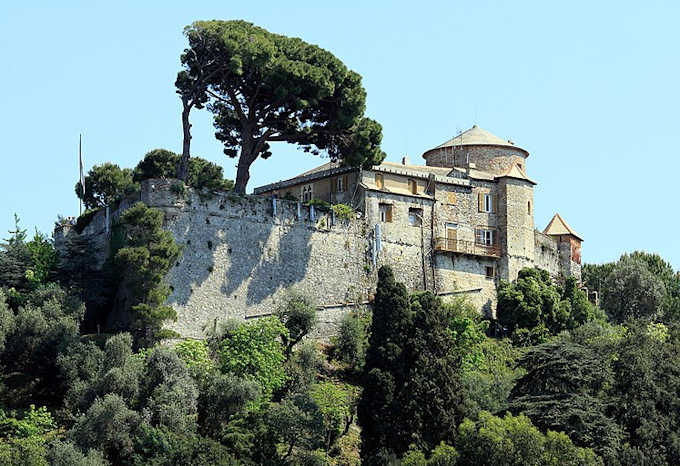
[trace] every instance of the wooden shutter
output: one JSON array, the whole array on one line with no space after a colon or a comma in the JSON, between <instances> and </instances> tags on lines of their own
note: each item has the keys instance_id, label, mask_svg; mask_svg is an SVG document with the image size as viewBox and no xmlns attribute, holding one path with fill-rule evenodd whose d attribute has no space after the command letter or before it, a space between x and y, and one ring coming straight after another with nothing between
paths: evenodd
<instances>
[{"instance_id":1,"label":"wooden shutter","mask_svg":"<svg viewBox=\"0 0 680 466\"><path fill-rule=\"evenodd\" d=\"M392 222L392 205L387 205L386 208L386 222Z\"/></svg>"},{"instance_id":2,"label":"wooden shutter","mask_svg":"<svg viewBox=\"0 0 680 466\"><path fill-rule=\"evenodd\" d=\"M478 211L480 212L484 212L484 193L482 192L478 192Z\"/></svg>"},{"instance_id":3,"label":"wooden shutter","mask_svg":"<svg viewBox=\"0 0 680 466\"><path fill-rule=\"evenodd\" d=\"M448 203L454 205L456 204L456 193L454 192L449 192L448 195Z\"/></svg>"},{"instance_id":4,"label":"wooden shutter","mask_svg":"<svg viewBox=\"0 0 680 466\"><path fill-rule=\"evenodd\" d=\"M342 184L343 182L343 192L347 191L348 189L348 175L343 175L342 180L343 178Z\"/></svg>"},{"instance_id":5,"label":"wooden shutter","mask_svg":"<svg viewBox=\"0 0 680 466\"><path fill-rule=\"evenodd\" d=\"M331 193L335 193L337 190L337 178L330 178L330 185L331 183L330 189Z\"/></svg>"},{"instance_id":6,"label":"wooden shutter","mask_svg":"<svg viewBox=\"0 0 680 466\"><path fill-rule=\"evenodd\" d=\"M495 213L497 212L497 207L498 197L497 195L493 195L492 200L492 212Z\"/></svg>"}]
</instances>

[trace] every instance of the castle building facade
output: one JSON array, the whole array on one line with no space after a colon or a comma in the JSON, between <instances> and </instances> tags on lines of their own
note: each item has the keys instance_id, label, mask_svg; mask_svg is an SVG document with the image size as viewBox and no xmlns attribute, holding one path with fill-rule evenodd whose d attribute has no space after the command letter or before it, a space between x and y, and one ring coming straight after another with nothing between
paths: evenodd
<instances>
[{"instance_id":1,"label":"castle building facade","mask_svg":"<svg viewBox=\"0 0 680 466\"><path fill-rule=\"evenodd\" d=\"M513 281L521 268L535 266L545 269L556 275L581 277L581 238L557 213L542 233L534 228L534 182L527 174L528 152L510 141L502 139L475 125L466 131L423 154L425 165L411 165L406 157L399 163L385 162L368 170L342 166L338 163L330 162L290 179L255 188L254 193L260 196L299 200L307 203L316 199L332 204L344 203L356 209L373 228L379 243L416 243L419 235L423 246L421 287L442 294L466 294L489 315L494 314L496 288L499 280Z\"/></svg>"},{"instance_id":2,"label":"castle building facade","mask_svg":"<svg viewBox=\"0 0 680 466\"><path fill-rule=\"evenodd\" d=\"M557 213L543 232L534 229L534 182L527 174L528 151L475 126L456 137L424 153L425 165L386 162L368 169L345 167L331 162L293 178L257 188L252 197L223 191L207 192L172 189L179 181L170 179L144 179L137 194L124 200L108 215L103 211L96 213L81 231L68 224L55 229L55 245L64 263L79 263L76 259L86 254L93 271L103 270L112 253L117 218L138 200L165 213L163 226L182 247L182 254L165 278L171 292L168 302L176 310L178 319L165 325L185 337L204 338L206 330L227 319L251 319L269 315L283 302L291 288L315 298L319 309L318 336L333 336L343 315L353 308L370 304L377 280L377 271L382 264L391 266L397 279L411 290L429 290L445 299L463 295L485 315L495 318L497 287L501 280L514 280L523 267L538 266L556 276L581 276L581 238ZM106 325L125 322L126 316L114 309ZM345 204L353 209L325 209L329 204Z\"/></svg>"}]
</instances>

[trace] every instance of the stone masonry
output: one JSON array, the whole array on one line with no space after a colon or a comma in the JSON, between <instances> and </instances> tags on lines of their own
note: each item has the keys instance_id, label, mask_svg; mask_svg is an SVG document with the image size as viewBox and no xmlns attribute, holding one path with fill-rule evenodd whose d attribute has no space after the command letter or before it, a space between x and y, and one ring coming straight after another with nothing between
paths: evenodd
<instances>
[{"instance_id":1,"label":"stone masonry","mask_svg":"<svg viewBox=\"0 0 680 466\"><path fill-rule=\"evenodd\" d=\"M527 152L476 127L424 154L426 167L386 162L370 170L346 168L330 163L292 179L255 189L255 196L238 196L228 192L175 194L170 186L176 181L158 179L143 181L139 198L127 200L107 218L103 212L98 213L80 235L67 226L55 231L55 244L60 252L68 251L71 243L89 241L97 266L101 267L109 255L112 226L122 211L138 200L165 212L165 226L183 247L182 255L167 277L171 292L169 302L178 312L178 320L166 325L184 337L203 338L207 329L226 319L246 320L272 314L290 288L318 299L318 336L334 335L340 318L350 309L370 303L377 280L377 268L390 264L399 280L412 290L430 290L446 299L462 295L488 316L495 317L496 290L500 280L513 280L522 267L539 266L554 275L580 275L581 240L557 214L544 233L534 230L533 211L533 182L525 175ZM350 205L355 211L349 219L336 218L333 212L321 212L302 201L311 198Z\"/></svg>"}]
</instances>

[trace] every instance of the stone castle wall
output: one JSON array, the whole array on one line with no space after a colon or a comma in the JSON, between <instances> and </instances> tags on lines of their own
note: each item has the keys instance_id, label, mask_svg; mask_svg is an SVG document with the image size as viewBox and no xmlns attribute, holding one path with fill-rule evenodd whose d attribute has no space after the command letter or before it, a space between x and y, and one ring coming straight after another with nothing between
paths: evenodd
<instances>
[{"instance_id":1,"label":"stone castle wall","mask_svg":"<svg viewBox=\"0 0 680 466\"><path fill-rule=\"evenodd\" d=\"M276 212L271 198L218 194L208 199L193 193L177 196L168 189L167 182L155 180L143 191L142 201L166 212L166 227L183 247L182 256L166 278L172 291L168 301L178 312L178 320L167 326L185 337L201 338L205 327L226 319L248 319L271 314L281 302L290 288L315 297L320 305L318 332L322 335L333 334L340 317L349 309L367 300L375 287L375 271L371 266L372 233L361 220L339 220L328 214L312 213L308 207L301 206L298 214L298 202L276 200Z\"/></svg>"},{"instance_id":2,"label":"stone castle wall","mask_svg":"<svg viewBox=\"0 0 680 466\"><path fill-rule=\"evenodd\" d=\"M518 148L488 145L489 146L480 145L478 146L467 146L445 147L428 151L423 157L426 159L426 165L440 167L467 167L468 163L474 163L477 169L487 171L496 175L503 175L514 164L518 164L525 168L525 160L527 156L526 152Z\"/></svg>"},{"instance_id":3,"label":"stone castle wall","mask_svg":"<svg viewBox=\"0 0 680 466\"><path fill-rule=\"evenodd\" d=\"M202 338L209 327L227 319L250 319L272 314L291 288L317 298L319 307L317 336L325 337L336 333L339 320L348 310L368 303L372 298L377 280L377 269L382 265L391 265L396 277L411 290L431 289L444 297L463 295L488 316L494 316L498 275L487 279L485 267L497 267L499 260L492 258L435 252L432 248L432 237L442 234L432 224L440 220L430 201L406 196L392 195L389 199L377 193L364 193L364 213L349 220L336 219L331 213L319 213L294 201L220 193L204 196L189 190L180 196L171 190L172 180L155 180L143 181L139 199L149 206L165 212L165 226L183 248L182 254L166 279L171 290L169 302L178 313L178 320L167 325L185 337ZM60 252L71 242L86 240L97 247L96 262L101 265L109 256L110 226L107 233L105 214L100 211L80 235L67 228L55 234L55 242ZM555 274L562 262L554 239L536 233L536 264ZM393 202L393 222L381 223L376 220L379 202ZM408 223L409 207L422 209L422 225L414 226ZM125 202L109 216L111 224L123 210L134 203L135 199ZM468 211L464 196L459 196L456 203L446 208Z\"/></svg>"},{"instance_id":4,"label":"stone castle wall","mask_svg":"<svg viewBox=\"0 0 680 466\"><path fill-rule=\"evenodd\" d=\"M561 261L560 252L558 248L558 242L556 238L535 230L534 232L535 252L535 266L548 271L551 275L555 276L559 275L560 271Z\"/></svg>"}]
</instances>

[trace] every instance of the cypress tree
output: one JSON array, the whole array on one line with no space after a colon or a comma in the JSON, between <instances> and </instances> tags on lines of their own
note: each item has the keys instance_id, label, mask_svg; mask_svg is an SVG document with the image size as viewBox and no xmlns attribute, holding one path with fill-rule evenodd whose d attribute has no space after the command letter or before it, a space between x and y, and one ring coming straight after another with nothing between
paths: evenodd
<instances>
[{"instance_id":1,"label":"cypress tree","mask_svg":"<svg viewBox=\"0 0 680 466\"><path fill-rule=\"evenodd\" d=\"M443 440L451 441L457 425L461 420L462 392L460 377L460 359L450 329L451 317L439 298L428 292L409 295L403 284L395 282L391 269L383 266L379 271L379 277L364 375L364 389L358 407L359 422L362 427L361 457L365 464L387 464L404 454L412 443L428 452Z\"/></svg>"}]
</instances>

